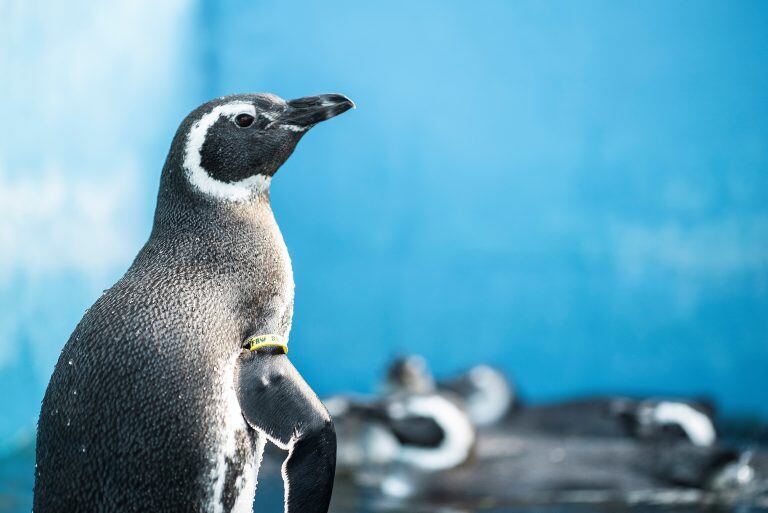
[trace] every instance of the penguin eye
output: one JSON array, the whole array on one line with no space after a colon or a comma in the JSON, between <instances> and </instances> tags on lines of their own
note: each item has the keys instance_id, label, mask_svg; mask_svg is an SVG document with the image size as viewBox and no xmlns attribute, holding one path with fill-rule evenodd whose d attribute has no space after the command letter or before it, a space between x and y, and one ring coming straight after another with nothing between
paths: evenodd
<instances>
[{"instance_id":1,"label":"penguin eye","mask_svg":"<svg viewBox=\"0 0 768 513\"><path fill-rule=\"evenodd\" d=\"M246 113L241 113L236 116L234 120L237 125L242 128L246 128L252 125L255 120L254 116Z\"/></svg>"}]
</instances>

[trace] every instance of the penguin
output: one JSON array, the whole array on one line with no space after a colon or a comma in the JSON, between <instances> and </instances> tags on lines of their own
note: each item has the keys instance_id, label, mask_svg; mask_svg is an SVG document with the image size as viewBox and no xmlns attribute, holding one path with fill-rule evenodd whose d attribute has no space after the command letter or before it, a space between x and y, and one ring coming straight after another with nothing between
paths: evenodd
<instances>
[{"instance_id":1,"label":"penguin","mask_svg":"<svg viewBox=\"0 0 768 513\"><path fill-rule=\"evenodd\" d=\"M698 446L712 446L717 440L714 406L705 400L670 399L649 397L635 398L620 396L604 396L581 398L524 407L517 393L514 383L499 370L488 365L481 364L446 380L435 380L425 360L419 354L395 358L385 373L383 388L386 392L416 393L435 392L450 393L459 398L474 425L479 429L501 429L512 432L566 436L622 437L646 441L682 440Z\"/></svg>"},{"instance_id":2,"label":"penguin","mask_svg":"<svg viewBox=\"0 0 768 513\"><path fill-rule=\"evenodd\" d=\"M610 397L594 398L522 408L511 398L507 415L488 425L477 425L466 407L474 401L481 405L499 401L478 400L477 395L496 397L489 386L480 386L486 381L502 388L513 387L508 379L496 380L498 370L480 365L447 381L435 380L422 356L409 356L396 359L386 370L380 396L371 400L353 396L337 396L325 401L338 429L340 477L377 492L382 500L444 502L486 501L491 498L500 503L578 501L588 497L607 502L700 500L720 503L732 497L746 498L761 486L761 459L713 440L713 427L706 406L690 401ZM458 417L447 418L445 405L421 413L408 406L406 401L424 397L451 399L474 427L472 452L461 458L431 466L434 456L448 453L437 449L440 437L462 423ZM476 369L493 371L493 378L478 377ZM411 449L417 449L418 458L406 457Z\"/></svg>"},{"instance_id":3,"label":"penguin","mask_svg":"<svg viewBox=\"0 0 768 513\"><path fill-rule=\"evenodd\" d=\"M229 513L251 511L264 446L267 440L288 451L283 467L286 513L326 513L334 479L336 442L333 424L323 405L286 355L294 302L294 283L289 255L270 206L270 181L311 127L355 107L351 100L341 94L327 94L286 101L273 94L242 94L217 98L195 109L180 123L162 171L152 232L125 275L88 309L62 350L43 399L37 433L34 509L35 513L156 511Z\"/></svg>"},{"instance_id":4,"label":"penguin","mask_svg":"<svg viewBox=\"0 0 768 513\"><path fill-rule=\"evenodd\" d=\"M335 420L339 435L339 465L345 468L396 464L401 464L425 471L438 471L457 466L466 461L471 454L475 439L475 429L460 404L450 398L435 394L415 394L406 396L395 396L369 401L352 397L334 396L326 399L324 403Z\"/></svg>"},{"instance_id":5,"label":"penguin","mask_svg":"<svg viewBox=\"0 0 768 513\"><path fill-rule=\"evenodd\" d=\"M437 472L456 467L466 462L472 454L475 441L475 429L461 402L452 393L443 393L436 390L425 361L419 357L398 360L397 364L389 366L381 395L373 399L344 395L328 397L324 402L335 421L339 440L339 465L343 473L352 475L365 484L377 481L382 483L394 473Z\"/></svg>"},{"instance_id":6,"label":"penguin","mask_svg":"<svg viewBox=\"0 0 768 513\"><path fill-rule=\"evenodd\" d=\"M619 396L596 396L543 404L515 410L504 422L505 427L519 433L525 432L563 436L580 436L626 438L642 442L680 441L703 447L712 447L718 440L713 407L706 402L686 399L638 398Z\"/></svg>"},{"instance_id":7,"label":"penguin","mask_svg":"<svg viewBox=\"0 0 768 513\"><path fill-rule=\"evenodd\" d=\"M401 356L394 358L388 366L385 372L384 380L380 387L384 394L431 393L437 391L437 384L427 363L425 358L420 355L412 354L414 355Z\"/></svg>"},{"instance_id":8,"label":"penguin","mask_svg":"<svg viewBox=\"0 0 768 513\"><path fill-rule=\"evenodd\" d=\"M485 364L475 365L466 371L446 380L435 380L424 358L418 355L410 355L395 358L389 366L384 379L383 388L387 393L423 393L430 392L447 394L459 399L473 424L478 427L484 427L496 424L506 417L510 412L518 406L516 390L514 384L500 370Z\"/></svg>"},{"instance_id":9,"label":"penguin","mask_svg":"<svg viewBox=\"0 0 768 513\"><path fill-rule=\"evenodd\" d=\"M418 496L421 482L425 477L466 465L472 460L478 434L474 420L467 408L467 401L452 390L437 385L424 358L417 354L397 358L388 366L378 396L372 399L350 395L339 395L326 398L324 403L335 420L339 443L338 463L341 475L360 485L378 490L382 495L399 500Z\"/></svg>"},{"instance_id":10,"label":"penguin","mask_svg":"<svg viewBox=\"0 0 768 513\"><path fill-rule=\"evenodd\" d=\"M324 401L335 422L339 443L338 462L340 476L351 479L356 484L375 489L389 497L405 498L415 494L422 475L437 473L463 465L472 458L475 441L475 429L460 404L448 397L434 394L395 395L371 400L350 396L333 396Z\"/></svg>"}]
</instances>

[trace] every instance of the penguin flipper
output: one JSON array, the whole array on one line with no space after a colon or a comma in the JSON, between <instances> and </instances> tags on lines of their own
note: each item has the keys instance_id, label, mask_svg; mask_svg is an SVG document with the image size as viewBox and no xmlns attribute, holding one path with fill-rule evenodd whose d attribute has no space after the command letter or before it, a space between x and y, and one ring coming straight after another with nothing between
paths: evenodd
<instances>
[{"instance_id":1,"label":"penguin flipper","mask_svg":"<svg viewBox=\"0 0 768 513\"><path fill-rule=\"evenodd\" d=\"M326 513L330 502L336 463L336 436L331 418L322 403L284 354L276 354L270 350L243 351L239 358L236 373L236 391L243 415L251 427L264 433L270 441L289 452L283 466L286 494L286 513Z\"/></svg>"}]
</instances>

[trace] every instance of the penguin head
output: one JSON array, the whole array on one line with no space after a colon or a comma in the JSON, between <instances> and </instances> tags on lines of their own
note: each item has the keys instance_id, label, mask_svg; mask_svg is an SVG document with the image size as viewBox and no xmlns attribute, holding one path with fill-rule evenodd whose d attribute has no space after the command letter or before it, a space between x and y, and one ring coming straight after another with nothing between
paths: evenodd
<instances>
[{"instance_id":1,"label":"penguin head","mask_svg":"<svg viewBox=\"0 0 768 513\"><path fill-rule=\"evenodd\" d=\"M387 370L384 385L385 390L389 393L429 393L434 391L435 387L434 379L425 359L418 355L410 355L396 358L390 365Z\"/></svg>"},{"instance_id":2,"label":"penguin head","mask_svg":"<svg viewBox=\"0 0 768 513\"><path fill-rule=\"evenodd\" d=\"M353 108L353 102L341 94L328 94L301 98L287 101L272 94L248 94L222 97L202 105L189 114L177 132L172 153L180 156L185 177L194 190L212 199L228 201L245 201L268 189L271 178L288 158L304 134L315 125Z\"/></svg>"}]
</instances>

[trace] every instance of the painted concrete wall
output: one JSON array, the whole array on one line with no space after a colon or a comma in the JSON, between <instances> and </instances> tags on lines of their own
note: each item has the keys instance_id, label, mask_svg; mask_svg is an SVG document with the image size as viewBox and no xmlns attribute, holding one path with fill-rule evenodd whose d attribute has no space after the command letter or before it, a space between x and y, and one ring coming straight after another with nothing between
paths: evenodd
<instances>
[{"instance_id":1,"label":"painted concrete wall","mask_svg":"<svg viewBox=\"0 0 768 513\"><path fill-rule=\"evenodd\" d=\"M358 109L311 132L273 182L273 204L293 259L298 289L291 358L320 392L373 389L378 372L390 356L402 352L422 352L440 374L482 361L495 362L517 377L526 396L538 400L602 391L713 395L729 414L768 414L768 66L768 7L762 2L480 2L229 2L117 2L106 6L31 7L20 1L1 5L0 118L0 385L14 393L0 394L0 440L29 433L56 354L84 310L121 274L147 236L162 158L179 121L192 107L210 97L240 91L272 91L286 98L339 90L357 101Z\"/></svg>"}]
</instances>

